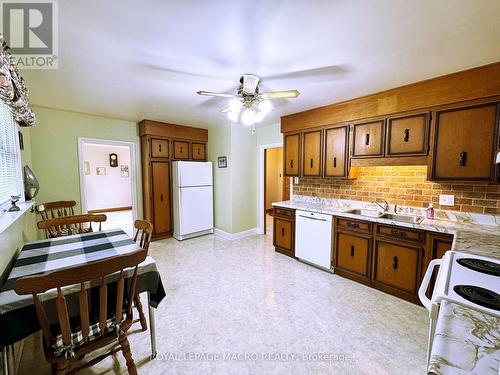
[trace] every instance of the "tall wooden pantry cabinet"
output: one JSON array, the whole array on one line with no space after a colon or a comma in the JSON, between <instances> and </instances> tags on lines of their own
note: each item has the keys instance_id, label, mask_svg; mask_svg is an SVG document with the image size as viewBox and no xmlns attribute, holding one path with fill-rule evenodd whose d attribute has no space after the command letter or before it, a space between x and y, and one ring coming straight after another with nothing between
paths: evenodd
<instances>
[{"instance_id":1,"label":"tall wooden pantry cabinet","mask_svg":"<svg viewBox=\"0 0 500 375\"><path fill-rule=\"evenodd\" d=\"M171 165L173 161L178 160L207 161L208 130L148 120L144 120L139 123L139 134L141 138L141 149L144 219L150 221L153 225L153 240L171 237L173 229L172 206L171 202L172 186Z\"/></svg>"}]
</instances>

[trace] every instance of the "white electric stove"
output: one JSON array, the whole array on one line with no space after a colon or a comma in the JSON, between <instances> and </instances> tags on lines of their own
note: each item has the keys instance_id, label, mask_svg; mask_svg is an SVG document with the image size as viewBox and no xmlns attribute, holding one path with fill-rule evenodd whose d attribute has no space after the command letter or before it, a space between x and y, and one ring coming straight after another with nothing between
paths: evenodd
<instances>
[{"instance_id":1,"label":"white electric stove","mask_svg":"<svg viewBox=\"0 0 500 375\"><path fill-rule=\"evenodd\" d=\"M422 303L429 311L430 322L428 356L430 355L440 303L445 299L472 309L500 317L500 261L496 259L459 252L447 251L442 259L431 260L419 290L419 297ZM431 300L426 295L434 269L438 266L440 266L432 294Z\"/></svg>"}]
</instances>

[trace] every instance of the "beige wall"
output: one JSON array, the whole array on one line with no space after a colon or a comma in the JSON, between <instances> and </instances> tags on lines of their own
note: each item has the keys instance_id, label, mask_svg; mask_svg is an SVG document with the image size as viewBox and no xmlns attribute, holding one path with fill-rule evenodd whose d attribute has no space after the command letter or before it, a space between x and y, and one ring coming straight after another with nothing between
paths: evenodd
<instances>
[{"instance_id":1,"label":"beige wall","mask_svg":"<svg viewBox=\"0 0 500 375\"><path fill-rule=\"evenodd\" d=\"M37 125L31 129L31 150L33 161L33 170L39 180L41 188L37 201L74 200L78 203L77 211L80 211L80 189L78 155L78 137L83 137L134 142L136 151L136 161L137 209L138 217L142 217L142 191L140 157L140 141L137 124L134 122L53 109L34 107L37 118Z\"/></svg>"}]
</instances>

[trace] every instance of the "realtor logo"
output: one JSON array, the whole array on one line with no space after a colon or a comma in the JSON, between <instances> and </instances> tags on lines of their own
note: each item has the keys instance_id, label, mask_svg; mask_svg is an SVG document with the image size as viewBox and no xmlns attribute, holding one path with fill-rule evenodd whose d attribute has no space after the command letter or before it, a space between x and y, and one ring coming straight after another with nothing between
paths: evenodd
<instances>
[{"instance_id":1,"label":"realtor logo","mask_svg":"<svg viewBox=\"0 0 500 375\"><path fill-rule=\"evenodd\" d=\"M40 0L38 1L3 1L1 8L2 32L5 41L10 48L10 52L13 56L17 64L20 69L57 69L57 22L56 3L49 0Z\"/></svg>"}]
</instances>

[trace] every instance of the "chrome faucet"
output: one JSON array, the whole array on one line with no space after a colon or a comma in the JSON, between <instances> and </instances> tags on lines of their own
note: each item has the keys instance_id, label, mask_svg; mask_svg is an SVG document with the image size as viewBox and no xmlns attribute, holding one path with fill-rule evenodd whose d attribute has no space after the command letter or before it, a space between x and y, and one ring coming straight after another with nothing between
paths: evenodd
<instances>
[{"instance_id":1,"label":"chrome faucet","mask_svg":"<svg viewBox=\"0 0 500 375\"><path fill-rule=\"evenodd\" d=\"M375 201L370 202L373 204L375 204L384 210L384 212L390 211L389 210L389 204L385 199L384 201L384 205L381 204Z\"/></svg>"}]
</instances>

